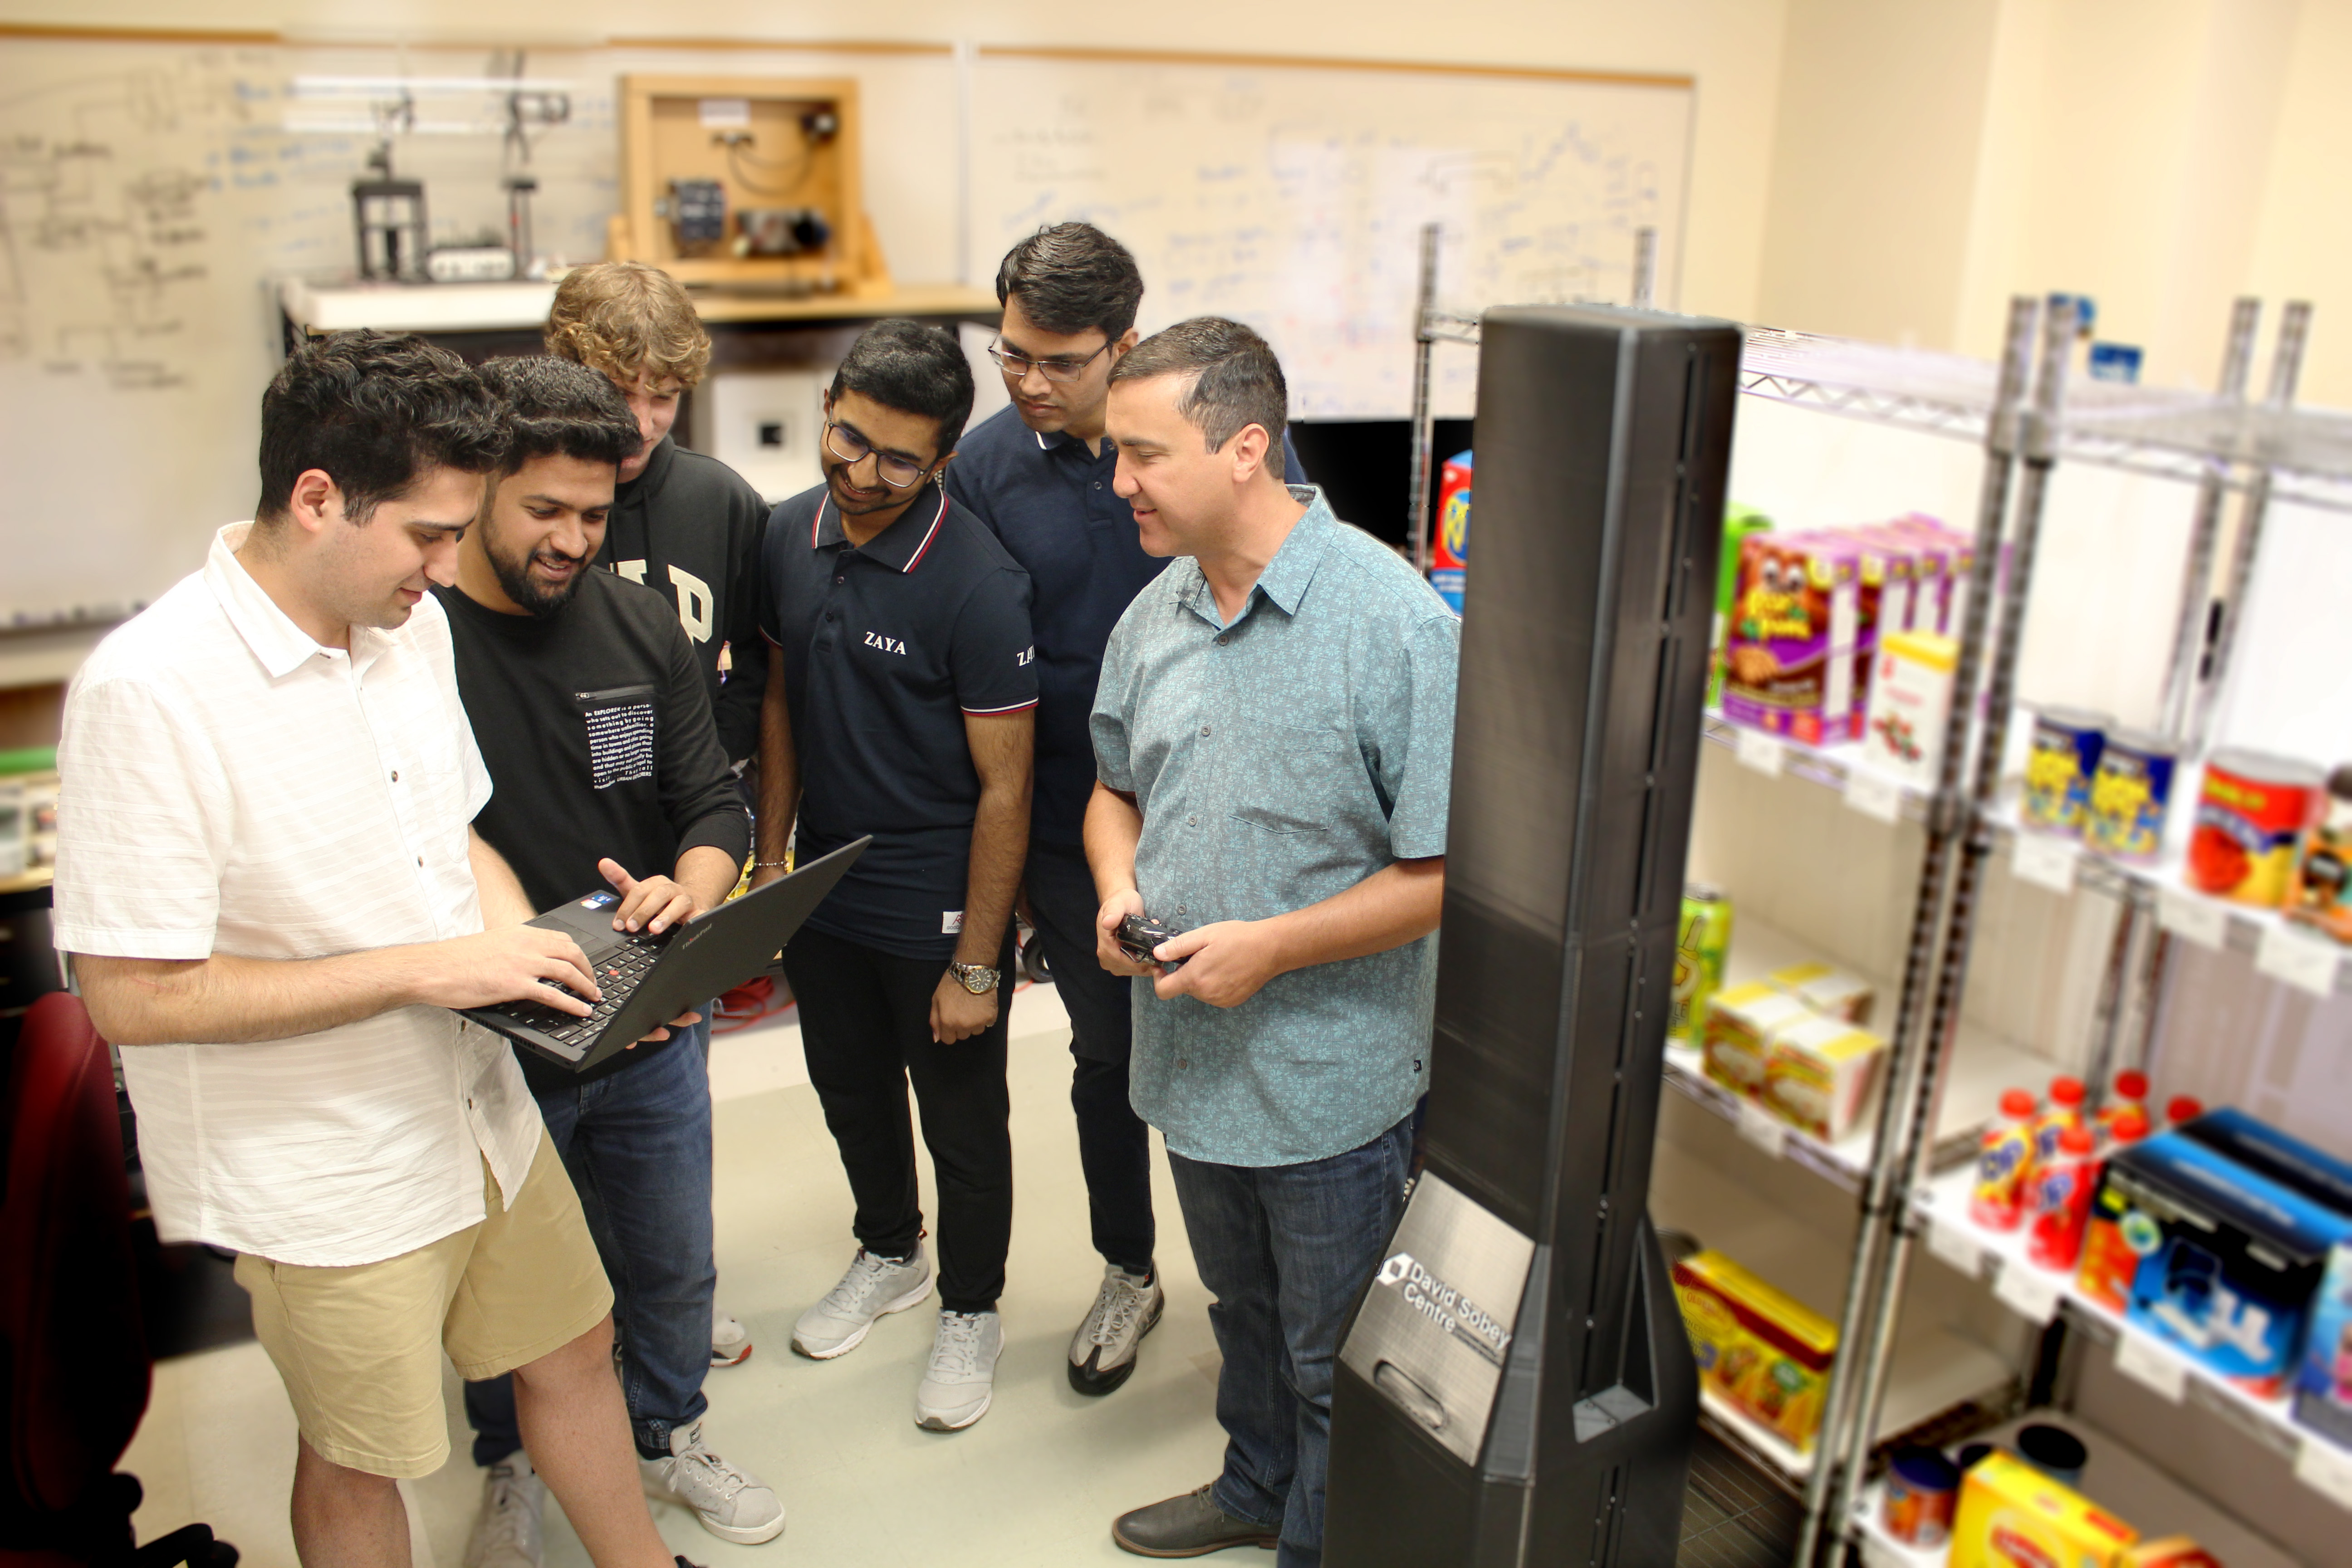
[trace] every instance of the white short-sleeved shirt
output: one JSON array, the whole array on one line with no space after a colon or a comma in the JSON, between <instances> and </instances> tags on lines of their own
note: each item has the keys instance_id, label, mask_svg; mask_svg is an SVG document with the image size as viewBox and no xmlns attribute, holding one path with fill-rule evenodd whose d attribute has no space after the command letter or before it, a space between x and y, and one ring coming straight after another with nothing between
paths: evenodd
<instances>
[{"instance_id":1,"label":"white short-sleeved shirt","mask_svg":"<svg viewBox=\"0 0 2352 1568\"><path fill-rule=\"evenodd\" d=\"M320 647L279 609L234 556L250 524L219 532L205 566L102 642L71 684L64 717L54 923L57 945L72 952L131 958L303 960L474 934L483 927L468 852L468 826L491 793L457 688L448 624L429 595L397 631L352 627L351 651ZM414 1005L324 1032L260 1043L158 1045L121 1050L147 1183L162 1238L206 1242L294 1265L350 1266L396 1257L484 1219L483 1159L510 1205L542 1136L541 1117L506 1042L442 1009Z\"/></svg>"}]
</instances>

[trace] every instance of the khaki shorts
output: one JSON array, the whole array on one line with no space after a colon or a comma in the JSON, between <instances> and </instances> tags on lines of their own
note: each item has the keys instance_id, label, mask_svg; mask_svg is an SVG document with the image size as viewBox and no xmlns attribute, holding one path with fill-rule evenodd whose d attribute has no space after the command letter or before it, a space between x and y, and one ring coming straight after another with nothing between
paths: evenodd
<instances>
[{"instance_id":1,"label":"khaki shorts","mask_svg":"<svg viewBox=\"0 0 2352 1568\"><path fill-rule=\"evenodd\" d=\"M448 1457L447 1420L442 1402L442 1351L469 1382L490 1378L537 1360L598 1325L614 1300L586 1226L574 1186L545 1132L512 1207L502 1210L499 1190L485 1162L486 1220L423 1247L379 1262L348 1267L305 1267L240 1255L235 1278L251 1294L256 1333L282 1376L305 1440L321 1457L348 1468L391 1478L419 1478L436 1470Z\"/></svg>"}]
</instances>

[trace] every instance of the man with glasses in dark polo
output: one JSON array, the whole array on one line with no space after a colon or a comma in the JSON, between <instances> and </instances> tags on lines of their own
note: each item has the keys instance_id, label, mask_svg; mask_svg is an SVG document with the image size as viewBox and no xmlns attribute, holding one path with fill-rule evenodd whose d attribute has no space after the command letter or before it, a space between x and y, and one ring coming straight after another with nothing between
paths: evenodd
<instances>
[{"instance_id":1,"label":"man with glasses in dark polo","mask_svg":"<svg viewBox=\"0 0 2352 1568\"><path fill-rule=\"evenodd\" d=\"M1133 345L1144 283L1132 254L1092 224L1072 221L1039 230L1004 256L995 283L1003 315L1000 339L991 349L1013 403L970 432L946 480L948 493L986 524L1032 579L1037 656L1036 786L1024 882L1027 910L1072 1023L1072 1100L1088 1196L1093 1246L1106 1263L1099 1292L1068 1343L1068 1382L1081 1394L1108 1394L1134 1373L1140 1340L1159 1321L1165 1297L1155 1270L1149 1130L1129 1104L1130 983L1097 964L1094 925L1100 903L1083 848L1083 824L1097 773L1088 724L1106 643L1121 613L1168 563L1142 552L1131 507L1113 491L1118 453L1104 437L1110 370ZM1284 452L1288 483L1307 482L1286 432Z\"/></svg>"},{"instance_id":2,"label":"man with glasses in dark polo","mask_svg":"<svg viewBox=\"0 0 2352 1568\"><path fill-rule=\"evenodd\" d=\"M972 379L955 338L908 321L883 321L860 335L825 397L824 485L779 505L763 545L771 677L763 707L756 885L782 874L788 846L808 859L870 834L870 847L784 952L811 1077L853 1189L857 1251L845 1275L795 1323L793 1348L820 1361L853 1351L881 1316L916 1307L931 1293L907 1095L911 1079L937 1180L940 1309L914 1416L926 1429L960 1431L986 1414L1003 1335L996 1310L1009 1244L1013 1198L1006 1059L1012 914L1028 836L1036 691L1026 574L939 482L971 411Z\"/></svg>"}]
</instances>

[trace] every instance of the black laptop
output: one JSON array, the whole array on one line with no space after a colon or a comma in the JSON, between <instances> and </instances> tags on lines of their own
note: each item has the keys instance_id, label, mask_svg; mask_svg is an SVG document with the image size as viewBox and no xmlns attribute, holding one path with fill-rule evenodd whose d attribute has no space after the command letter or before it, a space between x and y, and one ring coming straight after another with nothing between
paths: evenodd
<instances>
[{"instance_id":1,"label":"black laptop","mask_svg":"<svg viewBox=\"0 0 2352 1568\"><path fill-rule=\"evenodd\" d=\"M755 977L800 928L871 840L862 837L772 882L657 935L612 929L620 895L606 889L568 902L529 923L572 935L595 971L602 998L584 1019L529 1000L462 1010L462 1016L514 1040L546 1059L576 1071L595 1066L682 1013Z\"/></svg>"}]
</instances>

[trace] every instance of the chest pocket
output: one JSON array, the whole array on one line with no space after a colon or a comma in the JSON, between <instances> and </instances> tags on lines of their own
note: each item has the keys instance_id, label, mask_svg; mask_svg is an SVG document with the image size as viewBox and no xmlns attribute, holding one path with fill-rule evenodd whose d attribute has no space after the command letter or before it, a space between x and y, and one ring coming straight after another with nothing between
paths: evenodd
<instances>
[{"instance_id":1,"label":"chest pocket","mask_svg":"<svg viewBox=\"0 0 2352 1568\"><path fill-rule=\"evenodd\" d=\"M591 786L600 791L617 784L652 779L656 773L657 731L655 686L645 684L574 694L586 725Z\"/></svg>"},{"instance_id":2,"label":"chest pocket","mask_svg":"<svg viewBox=\"0 0 2352 1568\"><path fill-rule=\"evenodd\" d=\"M1350 826L1370 796L1361 756L1352 737L1339 731L1245 720L1235 726L1236 746L1228 758L1227 785L1234 816L1262 830L1286 834L1329 834Z\"/></svg>"}]
</instances>

